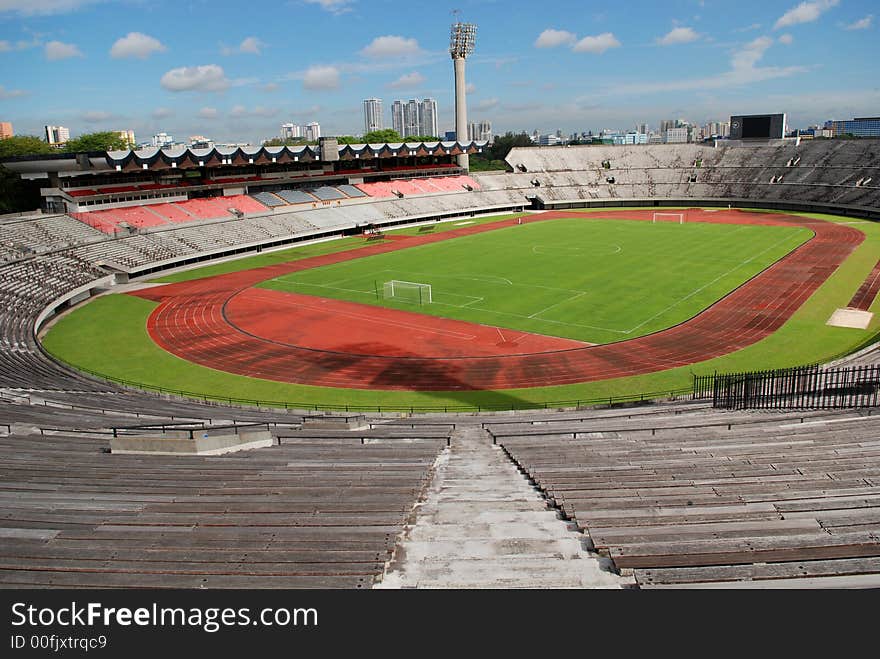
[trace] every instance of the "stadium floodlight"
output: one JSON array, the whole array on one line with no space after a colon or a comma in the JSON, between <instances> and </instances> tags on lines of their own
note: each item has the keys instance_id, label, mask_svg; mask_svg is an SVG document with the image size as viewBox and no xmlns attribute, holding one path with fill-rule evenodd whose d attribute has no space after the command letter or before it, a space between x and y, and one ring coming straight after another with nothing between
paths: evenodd
<instances>
[{"instance_id":1,"label":"stadium floodlight","mask_svg":"<svg viewBox=\"0 0 880 659\"><path fill-rule=\"evenodd\" d=\"M465 58L474 52L477 26L473 24L459 22L452 25L451 29L450 44L450 53L453 59L461 58Z\"/></svg>"},{"instance_id":2,"label":"stadium floodlight","mask_svg":"<svg viewBox=\"0 0 880 659\"><path fill-rule=\"evenodd\" d=\"M477 25L458 21L451 26L450 47L450 53L454 64L455 84L455 124L457 141L462 144L468 141L465 69L466 57L474 52ZM457 157L458 165L467 170L469 166L469 157L466 152Z\"/></svg>"}]
</instances>

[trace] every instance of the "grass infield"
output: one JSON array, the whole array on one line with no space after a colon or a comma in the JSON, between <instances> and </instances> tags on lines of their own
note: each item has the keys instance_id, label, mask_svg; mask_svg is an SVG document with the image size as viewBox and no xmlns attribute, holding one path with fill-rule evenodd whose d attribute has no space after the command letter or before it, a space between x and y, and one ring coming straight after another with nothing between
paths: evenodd
<instances>
[{"instance_id":1,"label":"grass infield","mask_svg":"<svg viewBox=\"0 0 880 659\"><path fill-rule=\"evenodd\" d=\"M810 237L805 232L789 228L710 225L647 224L638 222L556 220L511 228L323 268L356 267L339 275L355 277L362 286L333 286L363 290L356 295L367 295L372 284L372 300L352 298L344 290L322 295L397 307L395 302L376 298L377 272L426 273L437 300L447 303L442 315L474 321L523 329L599 343L630 338L685 320ZM661 392L690 386L693 374L784 367L824 360L849 352L871 339L880 326L876 317L867 331L828 327L825 323L836 308L844 307L880 257L880 227L868 222L852 223L867 239L778 332L754 345L734 353L686 367L646 375L565 386L503 391L442 392L410 392L334 389L272 382L221 372L181 360L156 346L145 331L146 320L156 303L117 293L98 298L60 319L43 339L47 351L69 364L117 378L219 398L229 397L340 409L350 406L413 408L506 407L540 406L549 401L587 401L642 392ZM197 278L364 245L361 239L347 239L246 258L175 274L174 280ZM543 285L584 293L532 318L527 317L558 301L535 292ZM318 269L266 284L305 292L318 281L299 277L318 273ZM637 304L616 306L629 289L638 294L643 286L653 291ZM456 306L452 294L484 298L483 304ZM614 287L602 286L595 273L599 267L613 273ZM449 276L466 268L482 279L466 282ZM596 327L584 328L575 323L587 313ZM455 314L483 314L486 299L496 299L485 317ZM426 256L416 252L429 247L443 248ZM373 263L388 256L404 260L391 263ZM561 248L581 248L582 254L573 256ZM823 215L807 215L820 219L853 222ZM498 310L511 314L506 323L499 320ZM453 228L455 223L444 223L435 229ZM409 229L397 233L414 235L419 230ZM511 284L494 281L494 277L505 277ZM611 244L622 247L613 255ZM573 235L578 226L586 233ZM486 244L477 238L496 239ZM876 300L871 311L880 311ZM413 310L434 313L423 307Z\"/></svg>"},{"instance_id":2,"label":"grass infield","mask_svg":"<svg viewBox=\"0 0 880 659\"><path fill-rule=\"evenodd\" d=\"M693 223L652 223L632 221L561 219L522 225L307 270L264 282L262 287L381 306L594 343L609 343L633 338L675 325L693 316L765 269L811 237L811 232L805 228ZM431 286L429 303L427 288L397 285L395 297L387 297L385 283L391 281L414 283Z\"/></svg>"}]
</instances>

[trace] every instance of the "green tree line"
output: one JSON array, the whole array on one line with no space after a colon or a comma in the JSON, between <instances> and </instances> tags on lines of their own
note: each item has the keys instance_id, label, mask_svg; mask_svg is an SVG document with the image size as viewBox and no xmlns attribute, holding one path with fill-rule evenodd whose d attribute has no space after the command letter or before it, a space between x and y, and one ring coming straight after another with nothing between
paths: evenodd
<instances>
[{"instance_id":1,"label":"green tree line","mask_svg":"<svg viewBox=\"0 0 880 659\"><path fill-rule=\"evenodd\" d=\"M124 150L129 148L129 143L118 134L111 131L88 133L72 139L60 147L51 146L42 138L30 135L14 136L0 140L0 158L35 155L42 155L58 153L77 153L95 151L101 151Z\"/></svg>"}]
</instances>

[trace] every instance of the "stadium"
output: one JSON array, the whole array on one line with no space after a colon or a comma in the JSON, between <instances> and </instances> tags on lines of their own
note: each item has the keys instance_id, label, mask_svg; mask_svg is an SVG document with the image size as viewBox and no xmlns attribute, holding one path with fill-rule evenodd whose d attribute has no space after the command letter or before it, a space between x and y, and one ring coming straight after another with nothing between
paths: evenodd
<instances>
[{"instance_id":1,"label":"stadium","mask_svg":"<svg viewBox=\"0 0 880 659\"><path fill-rule=\"evenodd\" d=\"M477 140L344 145L325 137L318 146L149 149L10 158L1 164L23 177L45 181L42 212L0 222L0 382L3 520L0 526L0 585L6 588L761 588L877 587L880 583L878 399L877 302L880 280L880 148L878 140L786 140L771 134L776 119L768 114L737 139L697 145L516 147L506 156L506 172L470 172L467 158L488 146Z\"/></svg>"}]
</instances>

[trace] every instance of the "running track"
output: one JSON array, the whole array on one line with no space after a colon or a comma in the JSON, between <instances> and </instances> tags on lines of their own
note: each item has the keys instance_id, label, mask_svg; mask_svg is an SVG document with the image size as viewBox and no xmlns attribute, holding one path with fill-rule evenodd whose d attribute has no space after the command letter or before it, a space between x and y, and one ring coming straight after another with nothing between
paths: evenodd
<instances>
[{"instance_id":1,"label":"running track","mask_svg":"<svg viewBox=\"0 0 880 659\"><path fill-rule=\"evenodd\" d=\"M688 220L721 223L808 227L815 234L812 239L689 321L657 333L617 343L595 346L535 335L481 339L481 351L468 355L452 351L444 356L426 356L410 335L427 332L434 335L477 334L475 325L368 306L311 298L309 317L311 340L297 330L284 330L297 324L298 311L285 313L251 288L257 283L292 272L513 225L514 219L368 246L359 249L198 280L145 289L132 294L160 302L148 321L148 330L155 343L181 358L218 370L284 382L345 388L432 391L507 389L559 385L643 374L688 365L742 349L777 331L864 239L864 234L848 226L801 217L724 210L716 212L688 210ZM353 309L396 325L402 318L419 329L394 333L377 330L364 342L362 323L351 316ZM651 221L652 211L602 212L601 218ZM580 213L550 212L523 219L528 222L565 218L591 218ZM302 304L302 299L288 298L293 305ZM315 300L327 307L322 315Z\"/></svg>"}]
</instances>

